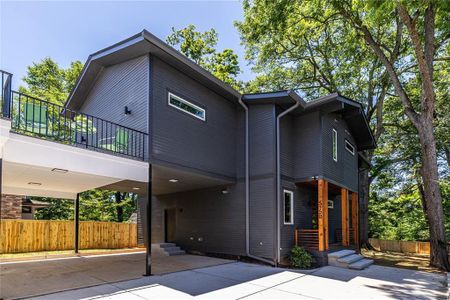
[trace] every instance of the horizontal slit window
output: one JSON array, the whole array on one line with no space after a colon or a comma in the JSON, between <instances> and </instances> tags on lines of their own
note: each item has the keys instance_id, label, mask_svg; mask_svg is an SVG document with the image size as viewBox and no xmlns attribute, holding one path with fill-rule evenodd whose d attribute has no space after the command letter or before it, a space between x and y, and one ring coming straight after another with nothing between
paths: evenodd
<instances>
[{"instance_id":1,"label":"horizontal slit window","mask_svg":"<svg viewBox=\"0 0 450 300\"><path fill-rule=\"evenodd\" d=\"M347 151L353 155L355 154L355 149L354 147L349 141L345 140L345 148Z\"/></svg>"},{"instance_id":2,"label":"horizontal slit window","mask_svg":"<svg viewBox=\"0 0 450 300\"><path fill-rule=\"evenodd\" d=\"M201 120L204 121L206 120L206 113L205 109L202 108L180 97L169 92L168 95L168 104L173 107L184 112Z\"/></svg>"}]
</instances>

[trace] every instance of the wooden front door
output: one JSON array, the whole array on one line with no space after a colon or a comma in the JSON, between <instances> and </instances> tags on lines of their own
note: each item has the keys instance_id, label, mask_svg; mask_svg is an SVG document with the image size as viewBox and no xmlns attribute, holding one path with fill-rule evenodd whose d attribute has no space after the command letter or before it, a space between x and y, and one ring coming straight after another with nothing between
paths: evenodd
<instances>
[{"instance_id":1,"label":"wooden front door","mask_svg":"<svg viewBox=\"0 0 450 300\"><path fill-rule=\"evenodd\" d=\"M175 242L176 221L176 209L172 208L174 209L166 209L165 212L165 242Z\"/></svg>"}]
</instances>

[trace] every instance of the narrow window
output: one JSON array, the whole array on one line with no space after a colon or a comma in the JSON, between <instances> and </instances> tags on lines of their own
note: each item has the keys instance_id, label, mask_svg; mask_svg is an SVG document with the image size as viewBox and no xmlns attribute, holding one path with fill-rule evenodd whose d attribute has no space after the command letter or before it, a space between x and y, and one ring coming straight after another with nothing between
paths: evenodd
<instances>
[{"instance_id":1,"label":"narrow window","mask_svg":"<svg viewBox=\"0 0 450 300\"><path fill-rule=\"evenodd\" d=\"M338 141L337 134L337 130L333 128L332 131L332 150L333 160L337 162L338 158L337 154L338 152L338 148L337 139Z\"/></svg>"},{"instance_id":2,"label":"narrow window","mask_svg":"<svg viewBox=\"0 0 450 300\"><path fill-rule=\"evenodd\" d=\"M199 119L203 121L205 121L206 117L206 110L184 99L169 92L168 95L168 104L173 107L186 113Z\"/></svg>"},{"instance_id":3,"label":"narrow window","mask_svg":"<svg viewBox=\"0 0 450 300\"><path fill-rule=\"evenodd\" d=\"M293 213L293 204L294 195L292 191L287 190L283 190L284 198L284 224L286 225L290 225L294 224Z\"/></svg>"},{"instance_id":4,"label":"narrow window","mask_svg":"<svg viewBox=\"0 0 450 300\"><path fill-rule=\"evenodd\" d=\"M345 149L350 153L353 155L355 154L355 149L353 145L347 140L345 140Z\"/></svg>"}]
</instances>

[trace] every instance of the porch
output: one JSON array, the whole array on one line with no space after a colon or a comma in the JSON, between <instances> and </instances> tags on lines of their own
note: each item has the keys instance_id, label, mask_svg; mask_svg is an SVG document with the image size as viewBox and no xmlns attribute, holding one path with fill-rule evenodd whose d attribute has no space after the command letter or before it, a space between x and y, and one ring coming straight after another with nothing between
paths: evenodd
<instances>
[{"instance_id":1,"label":"porch","mask_svg":"<svg viewBox=\"0 0 450 300\"><path fill-rule=\"evenodd\" d=\"M311 222L310 226L302 226L295 229L294 237L295 245L300 246L310 251L321 251L337 250L345 248L359 249L358 212L358 194L347 189L322 179L299 183L300 185L317 192L311 195L317 194L317 197L312 196L310 200L311 212Z\"/></svg>"}]
</instances>

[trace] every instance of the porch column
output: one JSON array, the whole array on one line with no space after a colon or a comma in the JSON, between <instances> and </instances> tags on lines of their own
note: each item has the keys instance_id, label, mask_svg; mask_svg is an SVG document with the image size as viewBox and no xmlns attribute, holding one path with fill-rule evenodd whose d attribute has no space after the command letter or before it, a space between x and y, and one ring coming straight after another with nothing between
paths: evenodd
<instances>
[{"instance_id":1,"label":"porch column","mask_svg":"<svg viewBox=\"0 0 450 300\"><path fill-rule=\"evenodd\" d=\"M358 214L359 205L358 200L358 193L354 192L352 194L352 222L353 236L354 244L358 249L359 247L359 233Z\"/></svg>"},{"instance_id":2,"label":"porch column","mask_svg":"<svg viewBox=\"0 0 450 300\"><path fill-rule=\"evenodd\" d=\"M319 246L319 251L324 251L328 250L328 182L322 179L318 179L318 224Z\"/></svg>"},{"instance_id":3,"label":"porch column","mask_svg":"<svg viewBox=\"0 0 450 300\"><path fill-rule=\"evenodd\" d=\"M145 272L144 276L150 276L152 275L151 270L151 251L152 229L152 166L153 165L149 164L149 176L147 188L146 211L146 223L147 229L146 234L147 232L146 259Z\"/></svg>"},{"instance_id":4,"label":"porch column","mask_svg":"<svg viewBox=\"0 0 450 300\"><path fill-rule=\"evenodd\" d=\"M77 253L79 252L79 194L77 194L74 205L74 252Z\"/></svg>"},{"instance_id":5,"label":"porch column","mask_svg":"<svg viewBox=\"0 0 450 300\"><path fill-rule=\"evenodd\" d=\"M348 190L344 188L341 188L341 201L342 231L342 245L344 246L348 246L349 244L349 228L348 223L349 225L348 213L349 209L348 204Z\"/></svg>"}]
</instances>

